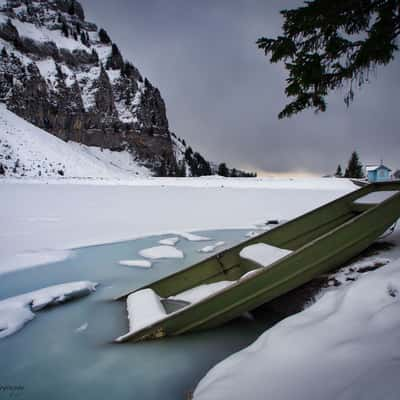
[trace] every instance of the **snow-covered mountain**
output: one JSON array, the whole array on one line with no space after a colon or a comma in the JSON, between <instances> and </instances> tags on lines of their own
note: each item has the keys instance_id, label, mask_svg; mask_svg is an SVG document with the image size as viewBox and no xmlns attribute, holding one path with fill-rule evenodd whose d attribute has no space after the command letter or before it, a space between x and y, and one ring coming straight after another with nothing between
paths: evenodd
<instances>
[{"instance_id":1,"label":"snow-covered mountain","mask_svg":"<svg viewBox=\"0 0 400 400\"><path fill-rule=\"evenodd\" d=\"M38 128L6 109L5 104L0 104L0 167L7 176L50 177L62 177L127 179L133 175L142 177L151 175L151 171L135 162L128 150L116 151L83 145L72 141L66 142Z\"/></svg>"},{"instance_id":2,"label":"snow-covered mountain","mask_svg":"<svg viewBox=\"0 0 400 400\"><path fill-rule=\"evenodd\" d=\"M193 156L184 153L188 150L185 142L170 132L164 102L159 91L138 70L134 65L124 59L117 46L103 29L86 20L82 6L74 0L0 0L0 101L6 104L8 109L27 121L67 142L72 141L94 148L125 152L131 158L159 175L192 175L193 171L188 161Z\"/></svg>"}]
</instances>

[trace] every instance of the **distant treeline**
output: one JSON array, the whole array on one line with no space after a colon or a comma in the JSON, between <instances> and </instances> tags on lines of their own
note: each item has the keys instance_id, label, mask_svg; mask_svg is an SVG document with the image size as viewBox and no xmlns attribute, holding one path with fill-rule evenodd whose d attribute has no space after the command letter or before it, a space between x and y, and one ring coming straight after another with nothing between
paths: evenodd
<instances>
[{"instance_id":1,"label":"distant treeline","mask_svg":"<svg viewBox=\"0 0 400 400\"><path fill-rule=\"evenodd\" d=\"M226 177L256 177L257 173L243 171L235 168L229 168L225 163L221 163L218 165L209 163L199 152L193 152L192 148L188 147L185 151L184 158L178 165L176 170L174 176L180 177L191 176L196 177L203 176L218 175Z\"/></svg>"},{"instance_id":2,"label":"distant treeline","mask_svg":"<svg viewBox=\"0 0 400 400\"><path fill-rule=\"evenodd\" d=\"M226 163L220 163L216 172L218 175L226 177L257 177L257 173L253 172L248 172L240 170L233 168L231 169L227 167Z\"/></svg>"}]
</instances>

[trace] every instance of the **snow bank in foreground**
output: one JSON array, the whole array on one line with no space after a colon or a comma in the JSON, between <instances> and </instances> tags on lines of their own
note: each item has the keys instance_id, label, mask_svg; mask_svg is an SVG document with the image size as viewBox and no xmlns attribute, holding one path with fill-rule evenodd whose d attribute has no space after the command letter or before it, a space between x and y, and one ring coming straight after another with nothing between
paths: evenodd
<instances>
[{"instance_id":1,"label":"snow bank in foreground","mask_svg":"<svg viewBox=\"0 0 400 400\"><path fill-rule=\"evenodd\" d=\"M34 312L42 309L50 305L58 304L76 298L85 296L96 290L97 283L86 281L80 281L52 286L24 294L9 298L0 301L0 339L19 331L24 325L35 317Z\"/></svg>"},{"instance_id":2,"label":"snow bank in foreground","mask_svg":"<svg viewBox=\"0 0 400 400\"><path fill-rule=\"evenodd\" d=\"M194 393L195 400L249 399L256 400L302 399L306 400L395 399L399 399L400 387L400 258L388 265L361 278L352 285L329 291L316 303L305 311L286 319L266 332L252 345L240 352L233 355L216 366L201 380Z\"/></svg>"}]
</instances>

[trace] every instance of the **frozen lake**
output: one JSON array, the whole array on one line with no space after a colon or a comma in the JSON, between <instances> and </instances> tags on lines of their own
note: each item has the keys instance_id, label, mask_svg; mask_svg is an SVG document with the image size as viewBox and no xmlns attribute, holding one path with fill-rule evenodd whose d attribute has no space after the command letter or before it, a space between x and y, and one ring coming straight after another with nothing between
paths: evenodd
<instances>
[{"instance_id":1,"label":"frozen lake","mask_svg":"<svg viewBox=\"0 0 400 400\"><path fill-rule=\"evenodd\" d=\"M40 399L47 398L68 399L75 398L96 399L107 398L153 400L185 400L198 382L211 367L224 358L248 345L270 326L280 319L280 315L260 311L255 314L255 319L239 319L217 329L156 341L140 343L114 344L112 340L128 330L125 302L112 302L113 297L129 289L133 289L181 269L209 256L198 251L206 245L221 241L230 246L245 239L246 230L221 230L198 233L214 240L209 242L196 242L180 239L176 246L185 253L184 259L168 259L155 261L151 269L122 266L117 263L121 260L137 259L140 250L157 245L159 240L170 236L156 236L112 244L75 249L74 256L65 261L3 275L0 280L0 299L65 282L88 280L100 283L96 292L85 298L38 312L36 318L15 334L0 341L0 384L24 387L16 393L19 398ZM0 392L0 399L9 398L10 392Z\"/></svg>"}]
</instances>

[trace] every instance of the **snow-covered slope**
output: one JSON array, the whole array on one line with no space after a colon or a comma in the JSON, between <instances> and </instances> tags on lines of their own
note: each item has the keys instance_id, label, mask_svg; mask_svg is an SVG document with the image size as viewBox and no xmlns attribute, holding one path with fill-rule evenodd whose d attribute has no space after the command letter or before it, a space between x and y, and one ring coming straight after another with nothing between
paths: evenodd
<instances>
[{"instance_id":1,"label":"snow-covered slope","mask_svg":"<svg viewBox=\"0 0 400 400\"><path fill-rule=\"evenodd\" d=\"M135 159L140 160L157 175L176 175L188 170L182 155L187 148L170 132L164 101L158 89L142 75L134 65L124 58L117 46L103 29L99 29L95 24L86 20L83 8L77 0L0 1L0 102L4 102L9 110L28 121L61 139L73 141L89 146L113 150L128 150L135 154Z\"/></svg>"},{"instance_id":2,"label":"snow-covered slope","mask_svg":"<svg viewBox=\"0 0 400 400\"><path fill-rule=\"evenodd\" d=\"M27 122L13 113L7 110L4 104L0 104L0 163L3 167L6 176L24 176L39 177L53 176L103 178L122 178L126 179L133 176L150 176L150 170L139 165L133 158L131 153L127 150L119 152L106 149L102 150L98 147L90 147L73 142L65 142Z\"/></svg>"}]
</instances>

